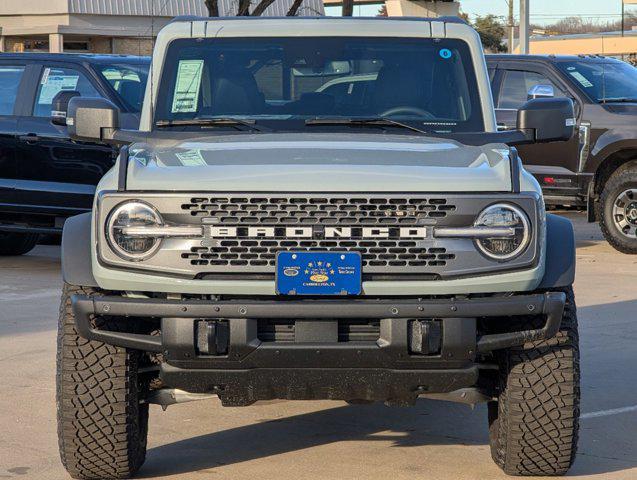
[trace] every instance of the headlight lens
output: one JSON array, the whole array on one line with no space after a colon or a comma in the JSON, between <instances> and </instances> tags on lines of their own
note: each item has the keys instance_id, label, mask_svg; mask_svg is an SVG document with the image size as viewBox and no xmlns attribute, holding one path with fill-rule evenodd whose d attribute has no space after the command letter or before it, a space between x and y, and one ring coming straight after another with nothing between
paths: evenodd
<instances>
[{"instance_id":1,"label":"headlight lens","mask_svg":"<svg viewBox=\"0 0 637 480\"><path fill-rule=\"evenodd\" d=\"M106 235L109 245L115 253L126 260L140 261L148 258L153 255L160 246L161 238L149 236L134 236L128 235L123 231L127 227L161 226L163 222L158 212L148 204L137 201L131 201L122 204L115 208L109 216L106 228Z\"/></svg>"},{"instance_id":2,"label":"headlight lens","mask_svg":"<svg viewBox=\"0 0 637 480\"><path fill-rule=\"evenodd\" d=\"M510 260L518 256L525 250L529 243L531 238L531 234L530 223L527 216L522 210L515 206L507 204L496 204L488 207L481 213L474 225L479 227L502 228L509 228L513 233L509 235L498 237L479 238L476 242L481 252L490 258L501 261Z\"/></svg>"}]
</instances>

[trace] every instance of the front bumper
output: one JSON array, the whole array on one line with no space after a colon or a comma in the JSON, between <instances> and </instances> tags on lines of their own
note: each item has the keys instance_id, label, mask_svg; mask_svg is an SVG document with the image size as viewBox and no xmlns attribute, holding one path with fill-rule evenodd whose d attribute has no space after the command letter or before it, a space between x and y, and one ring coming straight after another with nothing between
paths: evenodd
<instances>
[{"instance_id":1,"label":"front bumper","mask_svg":"<svg viewBox=\"0 0 637 480\"><path fill-rule=\"evenodd\" d=\"M475 361L478 354L553 337L559 330L566 296L558 291L541 294L469 299L407 300L366 299L336 300L211 301L193 300L134 299L119 297L74 296L72 300L77 330L83 338L113 345L163 354L160 377L165 385L191 392L216 392L225 405L246 405L258 400L278 398L297 399L344 399L387 400L408 403L423 393L449 393L478 383L478 367ZM478 319L493 317L506 318L530 315L545 316L545 325L540 329L485 335L480 335ZM437 319L441 326L440 346L434 354L415 354L410 348L413 322L419 319ZM228 337L227 347L221 355L202 353L198 327L201 321L225 321ZM378 322L378 338L373 341L338 341L339 322L350 319L366 319ZM291 321L301 333L291 341L267 341L259 337L259 322L266 320ZM130 317L126 328L104 331L94 319L99 316ZM161 335L140 335L139 323L161 318Z\"/></svg>"}]
</instances>

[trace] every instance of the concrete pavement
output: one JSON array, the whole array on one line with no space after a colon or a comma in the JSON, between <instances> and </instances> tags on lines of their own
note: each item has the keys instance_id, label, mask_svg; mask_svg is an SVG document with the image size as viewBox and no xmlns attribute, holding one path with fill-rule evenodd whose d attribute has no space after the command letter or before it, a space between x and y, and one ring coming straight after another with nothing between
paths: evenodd
<instances>
[{"instance_id":1,"label":"concrete pavement","mask_svg":"<svg viewBox=\"0 0 637 480\"><path fill-rule=\"evenodd\" d=\"M143 478L198 479L387 479L507 479L490 460L485 407L475 408L433 401L420 401L416 408L389 408L381 405L349 406L342 402L268 402L245 408L221 408L216 400L173 406L166 411L152 407L148 459L139 477ZM603 241L596 225L586 225L583 215L569 214L576 224L578 239L578 269L575 289L579 310L582 353L582 417L579 455L570 476L580 479L637 479L637 372L637 258L617 253ZM68 479L58 459L55 427L55 339L60 284L58 247L40 246L27 256L0 259L0 479Z\"/></svg>"}]
</instances>

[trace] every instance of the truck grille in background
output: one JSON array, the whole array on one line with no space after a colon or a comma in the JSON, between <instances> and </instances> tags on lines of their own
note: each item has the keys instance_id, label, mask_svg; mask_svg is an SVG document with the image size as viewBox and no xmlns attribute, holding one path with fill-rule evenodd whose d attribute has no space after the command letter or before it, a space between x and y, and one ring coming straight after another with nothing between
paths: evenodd
<instances>
[{"instance_id":1,"label":"truck grille in background","mask_svg":"<svg viewBox=\"0 0 637 480\"><path fill-rule=\"evenodd\" d=\"M378 195L368 197L328 196L250 196L233 196L195 197L181 205L181 210L186 211L206 224L243 227L256 226L286 226L393 227L423 226L445 217L456 210L456 206L445 198L435 197L404 198ZM367 273L401 274L406 273L428 273L423 269L435 274L455 258L454 254L418 239L401 238L330 238L299 239L277 238L221 238L213 240L212 246L194 246L181 254L182 259L201 272L227 269L232 272L249 271L274 272L277 252L293 250L304 251L356 251L361 253L363 265Z\"/></svg>"},{"instance_id":2,"label":"truck grille in background","mask_svg":"<svg viewBox=\"0 0 637 480\"><path fill-rule=\"evenodd\" d=\"M450 212L455 210L455 205L449 204L445 198L337 197L303 197L231 197L191 198L189 203L182 204L181 208L196 217L216 217L222 225L340 225L356 226L385 225L405 226L418 224L418 219L429 218L443 218Z\"/></svg>"}]
</instances>

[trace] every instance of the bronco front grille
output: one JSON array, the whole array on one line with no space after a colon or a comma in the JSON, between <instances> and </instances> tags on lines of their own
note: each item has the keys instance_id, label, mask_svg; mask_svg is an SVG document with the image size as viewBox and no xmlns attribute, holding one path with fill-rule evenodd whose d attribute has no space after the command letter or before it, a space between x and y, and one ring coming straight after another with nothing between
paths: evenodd
<instances>
[{"instance_id":1,"label":"bronco front grille","mask_svg":"<svg viewBox=\"0 0 637 480\"><path fill-rule=\"evenodd\" d=\"M144 271L159 275L169 274L188 278L221 281L233 279L262 281L274 278L277 253L283 251L356 251L362 255L364 281L391 281L396 280L429 281L482 274L527 266L533 262L536 252L535 246L517 260L504 265L481 255L472 238L448 238L436 236L435 229L439 227L464 227L473 225L480 212L494 202L509 201L522 207L536 224L536 198L504 194L350 193L205 193L155 192L144 194L110 192L99 197L100 225L105 226L109 214L118 204L129 199L142 200L154 206L169 227L201 227L200 234L163 238L159 250L150 258L134 263L120 258L109 248L104 226L99 231L100 260L108 265Z\"/></svg>"},{"instance_id":2,"label":"bronco front grille","mask_svg":"<svg viewBox=\"0 0 637 480\"><path fill-rule=\"evenodd\" d=\"M210 245L196 245L180 256L193 267L204 271L219 268L246 269L270 272L274 270L277 252L290 250L309 251L355 251L361 253L363 266L367 273L425 273L424 269L442 269L456 256L445 248L436 247L421 240L393 238L374 239L364 238L321 238L320 227L327 226L350 227L401 227L430 225L446 217L456 209L455 204L442 197L345 196L222 196L205 197L191 197L188 203L181 203L181 209L205 224L242 227L250 226L269 227L310 226L319 227L316 237L312 239L276 238L231 238L217 239Z\"/></svg>"}]
</instances>

